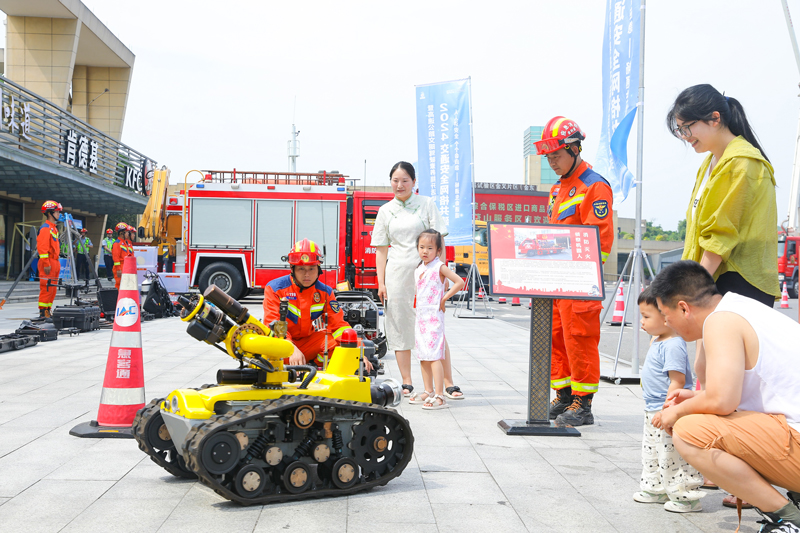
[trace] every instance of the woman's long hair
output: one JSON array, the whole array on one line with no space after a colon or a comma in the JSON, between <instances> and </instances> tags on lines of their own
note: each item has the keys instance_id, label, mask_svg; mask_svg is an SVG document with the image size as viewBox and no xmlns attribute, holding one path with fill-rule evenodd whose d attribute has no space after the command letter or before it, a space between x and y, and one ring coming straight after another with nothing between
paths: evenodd
<instances>
[{"instance_id":1,"label":"woman's long hair","mask_svg":"<svg viewBox=\"0 0 800 533\"><path fill-rule=\"evenodd\" d=\"M764 158L769 161L747 119L746 114L740 102L734 98L725 96L709 84L700 84L685 89L679 94L667 115L666 122L668 128L676 137L677 121L679 119L684 122L699 121L710 122L714 111L719 113L721 125L727 127L734 135L743 137L760 151Z\"/></svg>"}]
</instances>

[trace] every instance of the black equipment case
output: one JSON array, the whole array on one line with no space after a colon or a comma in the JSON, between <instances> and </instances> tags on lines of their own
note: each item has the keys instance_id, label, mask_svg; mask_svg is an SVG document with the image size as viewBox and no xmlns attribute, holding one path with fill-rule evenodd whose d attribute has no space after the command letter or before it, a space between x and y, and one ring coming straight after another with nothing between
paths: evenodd
<instances>
[{"instance_id":1,"label":"black equipment case","mask_svg":"<svg viewBox=\"0 0 800 533\"><path fill-rule=\"evenodd\" d=\"M100 308L96 306L87 306L66 305L55 308L52 313L53 325L59 330L73 327L78 329L83 332L96 330L100 328Z\"/></svg>"},{"instance_id":2,"label":"black equipment case","mask_svg":"<svg viewBox=\"0 0 800 533\"><path fill-rule=\"evenodd\" d=\"M58 336L58 330L53 323L44 322L39 324L34 324L29 320L25 320L20 325L19 329L17 329L15 333L19 335L23 335L38 336L40 342L43 342L57 340Z\"/></svg>"},{"instance_id":3,"label":"black equipment case","mask_svg":"<svg viewBox=\"0 0 800 533\"><path fill-rule=\"evenodd\" d=\"M113 322L115 313L117 300L119 291L115 288L103 288L97 290L97 297L100 307L105 319Z\"/></svg>"},{"instance_id":4,"label":"black equipment case","mask_svg":"<svg viewBox=\"0 0 800 533\"><path fill-rule=\"evenodd\" d=\"M7 335L0 335L0 353L9 351L22 349L27 347L34 346L39 342L39 338L37 336L27 335L9 334Z\"/></svg>"}]
</instances>

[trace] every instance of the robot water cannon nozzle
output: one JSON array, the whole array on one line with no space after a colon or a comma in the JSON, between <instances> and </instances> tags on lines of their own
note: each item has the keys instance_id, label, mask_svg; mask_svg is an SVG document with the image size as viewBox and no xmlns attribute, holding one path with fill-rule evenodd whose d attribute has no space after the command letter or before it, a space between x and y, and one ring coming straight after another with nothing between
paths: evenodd
<instances>
[{"instance_id":1,"label":"robot water cannon nozzle","mask_svg":"<svg viewBox=\"0 0 800 533\"><path fill-rule=\"evenodd\" d=\"M182 320L189 323L186 332L196 339L214 345L224 341L228 333L236 324L212 302L207 300L202 296L196 299L181 296L178 301L184 308L181 315Z\"/></svg>"},{"instance_id":2,"label":"robot water cannon nozzle","mask_svg":"<svg viewBox=\"0 0 800 533\"><path fill-rule=\"evenodd\" d=\"M239 325L245 324L250 316L247 308L243 306L237 301L224 292L215 285L210 285L203 293L204 298L215 305Z\"/></svg>"}]
</instances>

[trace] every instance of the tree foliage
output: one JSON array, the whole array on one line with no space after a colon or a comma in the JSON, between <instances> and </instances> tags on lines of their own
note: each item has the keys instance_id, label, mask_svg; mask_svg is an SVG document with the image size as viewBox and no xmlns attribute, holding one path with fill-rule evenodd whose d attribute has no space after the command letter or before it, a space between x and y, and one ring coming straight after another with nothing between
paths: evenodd
<instances>
[{"instance_id":1,"label":"tree foliage","mask_svg":"<svg viewBox=\"0 0 800 533\"><path fill-rule=\"evenodd\" d=\"M678 226L677 231L665 230L659 225L654 224L650 221L646 221L646 227L641 239L645 240L668 241L684 241L686 234L686 220L684 219L678 222ZM620 232L619 237L620 239L630 240L634 239L634 235L626 232Z\"/></svg>"}]
</instances>

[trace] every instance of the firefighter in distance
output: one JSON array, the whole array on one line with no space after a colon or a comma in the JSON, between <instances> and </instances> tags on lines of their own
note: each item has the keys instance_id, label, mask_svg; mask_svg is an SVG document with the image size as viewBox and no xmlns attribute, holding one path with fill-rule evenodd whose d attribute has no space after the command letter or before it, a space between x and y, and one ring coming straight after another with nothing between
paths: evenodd
<instances>
[{"instance_id":1,"label":"firefighter in distance","mask_svg":"<svg viewBox=\"0 0 800 533\"><path fill-rule=\"evenodd\" d=\"M293 365L304 365L312 362L321 368L323 364L327 338L327 350L330 354L337 345L343 332L351 326L344 320L344 313L331 288L319 280L323 258L322 250L312 240L304 239L296 243L285 259L290 264L291 274L273 280L266 286L263 304L265 325L279 320L280 301L284 298L288 299L289 309L287 317L288 330L285 338L294 344L294 353L284 362ZM367 373L373 368L365 356L364 361Z\"/></svg>"},{"instance_id":2,"label":"firefighter in distance","mask_svg":"<svg viewBox=\"0 0 800 533\"><path fill-rule=\"evenodd\" d=\"M128 254L128 246L126 234L129 226L125 222L120 222L115 227L118 236L116 241L112 244L113 274L115 281L115 287L119 289L121 280L122 270L122 264L125 258Z\"/></svg>"},{"instance_id":3,"label":"firefighter in distance","mask_svg":"<svg viewBox=\"0 0 800 533\"><path fill-rule=\"evenodd\" d=\"M45 221L40 229L37 237L38 271L40 286L38 306L40 318L47 318L51 316L52 306L57 290L57 285L60 273L59 250L60 252L59 234L56 224L62 210L61 204L51 200L44 202L41 208ZM49 286L47 281L51 282Z\"/></svg>"},{"instance_id":4,"label":"firefighter in distance","mask_svg":"<svg viewBox=\"0 0 800 533\"><path fill-rule=\"evenodd\" d=\"M574 426L593 424L594 420L591 408L592 400L599 387L600 369L599 361L600 315L602 303L598 301L555 299L553 305L551 387L557 391L557 396L550 406L550 418L556 418L556 424ZM548 214L550 224L597 226L599 231L602 262L606 261L611 250L614 237L612 210L613 194L609 183L581 158L581 143L586 137L576 122L560 115L550 120L544 128L541 140L536 142L537 154L546 156L551 167L560 178L551 188Z\"/></svg>"}]
</instances>

